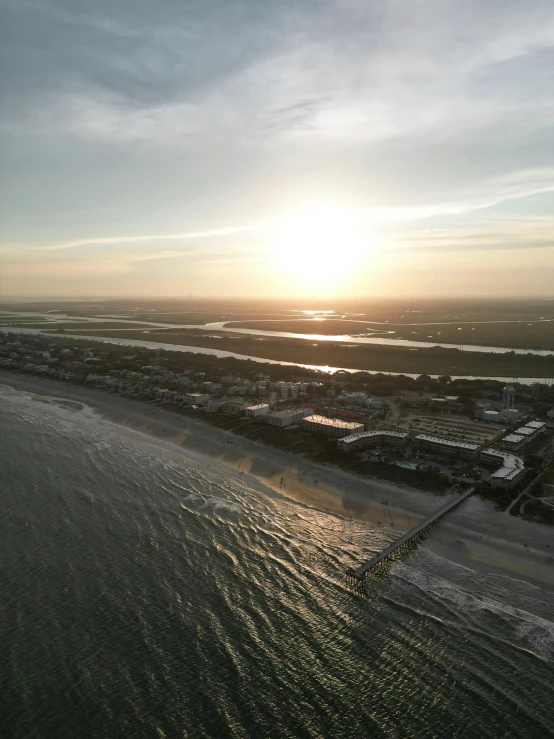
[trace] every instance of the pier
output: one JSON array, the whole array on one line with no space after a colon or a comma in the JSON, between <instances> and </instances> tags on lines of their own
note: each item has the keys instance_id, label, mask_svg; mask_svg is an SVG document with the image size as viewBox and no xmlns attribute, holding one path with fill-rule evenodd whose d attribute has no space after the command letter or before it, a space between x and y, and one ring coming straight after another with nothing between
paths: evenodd
<instances>
[{"instance_id":1,"label":"pier","mask_svg":"<svg viewBox=\"0 0 554 739\"><path fill-rule=\"evenodd\" d=\"M445 515L457 507L473 493L475 487L470 487L468 490L427 518L417 526L409 531L367 562L361 565L358 569L350 568L346 571L346 575L351 578L358 581L363 581L366 574L375 570L380 564L392 560L395 554L403 551L422 537L429 529L433 525Z\"/></svg>"}]
</instances>

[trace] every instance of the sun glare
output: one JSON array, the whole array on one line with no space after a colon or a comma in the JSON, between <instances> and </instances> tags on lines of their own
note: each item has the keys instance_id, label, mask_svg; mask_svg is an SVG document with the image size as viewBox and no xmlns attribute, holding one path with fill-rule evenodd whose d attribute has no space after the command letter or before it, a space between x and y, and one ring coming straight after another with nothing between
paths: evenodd
<instances>
[{"instance_id":1,"label":"sun glare","mask_svg":"<svg viewBox=\"0 0 554 739\"><path fill-rule=\"evenodd\" d=\"M287 272L288 276L296 281L313 282L322 287L334 286L345 280L365 265L371 257L376 248L376 237L367 218L357 209L323 203L319 203L288 213L274 223L271 232L271 246L274 260L279 268Z\"/></svg>"}]
</instances>

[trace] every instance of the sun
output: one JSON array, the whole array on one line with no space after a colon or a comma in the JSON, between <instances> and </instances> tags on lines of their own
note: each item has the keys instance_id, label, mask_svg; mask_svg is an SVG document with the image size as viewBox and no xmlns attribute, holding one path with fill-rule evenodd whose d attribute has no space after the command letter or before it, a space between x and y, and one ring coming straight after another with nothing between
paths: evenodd
<instances>
[{"instance_id":1,"label":"sun","mask_svg":"<svg viewBox=\"0 0 554 739\"><path fill-rule=\"evenodd\" d=\"M376 249L376 236L362 210L337 205L332 203L314 203L288 213L273 223L271 227L271 247L273 259L279 269L285 271L291 280L312 283L321 287L335 286L344 281L363 267Z\"/></svg>"}]
</instances>

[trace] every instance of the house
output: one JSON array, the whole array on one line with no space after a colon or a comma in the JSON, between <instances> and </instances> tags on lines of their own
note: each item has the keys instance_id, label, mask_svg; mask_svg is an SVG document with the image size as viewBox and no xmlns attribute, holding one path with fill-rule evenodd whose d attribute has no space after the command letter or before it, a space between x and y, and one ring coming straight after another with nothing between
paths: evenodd
<instances>
[{"instance_id":1,"label":"house","mask_svg":"<svg viewBox=\"0 0 554 739\"><path fill-rule=\"evenodd\" d=\"M269 405L264 403L251 406L245 408L245 416L251 418L256 418L264 416L269 412Z\"/></svg>"}]
</instances>

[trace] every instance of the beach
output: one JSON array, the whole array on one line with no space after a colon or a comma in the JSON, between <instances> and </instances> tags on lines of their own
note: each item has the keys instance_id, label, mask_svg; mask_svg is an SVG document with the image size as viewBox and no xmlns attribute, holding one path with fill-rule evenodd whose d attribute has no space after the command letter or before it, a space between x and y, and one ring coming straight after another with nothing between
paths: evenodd
<instances>
[{"instance_id":1,"label":"beach","mask_svg":"<svg viewBox=\"0 0 554 739\"><path fill-rule=\"evenodd\" d=\"M3 372L0 376L0 384L41 397L64 401L76 411L83 407L106 420L118 425L121 434L143 434L162 449L174 452L179 447L227 465L245 476L252 476L277 493L311 509L328 512L344 519L366 521L384 527L410 528L451 499L446 496L436 496L385 481L361 478L334 467L310 462L301 455L281 451L212 426L204 421L96 389L60 383L52 380ZM554 533L551 527L527 521L495 511L491 503L472 497L437 525L426 538L425 546L440 555L471 569L503 574L554 589Z\"/></svg>"},{"instance_id":2,"label":"beach","mask_svg":"<svg viewBox=\"0 0 554 739\"><path fill-rule=\"evenodd\" d=\"M490 503L471 497L446 516L410 551L367 580L363 589L353 588L344 573L383 550L448 498L356 476L231 434L203 422L106 392L5 373L0 378L0 486L3 602L0 647L5 658L0 734L18 739L193 736L222 737L291 737L443 739L456 725L456 739L504 737L527 739L552 735L554 644L552 565L547 562L551 530L494 511Z\"/></svg>"}]
</instances>

